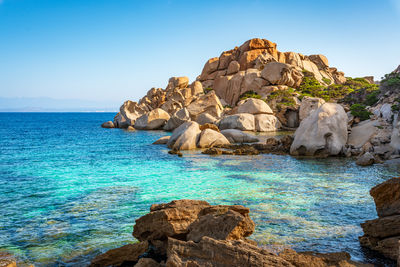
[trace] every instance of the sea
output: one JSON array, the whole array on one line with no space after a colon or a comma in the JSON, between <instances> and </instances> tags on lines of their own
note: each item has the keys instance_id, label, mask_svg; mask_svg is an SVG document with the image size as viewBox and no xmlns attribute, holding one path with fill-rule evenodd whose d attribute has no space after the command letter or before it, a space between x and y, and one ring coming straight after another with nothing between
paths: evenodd
<instances>
[{"instance_id":1,"label":"sea","mask_svg":"<svg viewBox=\"0 0 400 267\"><path fill-rule=\"evenodd\" d=\"M183 152L183 157L168 154L168 148L164 145L152 145L155 140L170 133L162 131L127 131L119 129L104 129L100 127L101 123L113 119L114 113L0 113L0 251L6 251L15 255L23 262L32 263L36 266L86 266L94 256L109 250L136 241L132 235L134 221L149 212L150 206L155 203L162 203L177 199L201 199L213 204L239 204L250 208L250 216L256 224L256 230L250 238L257 241L259 245L277 251L284 248L291 248L301 251L332 252L347 251L356 260L371 262L377 256L359 246L358 237L363 234L360 223L377 217L374 202L368 191L374 186L392 177L398 176L400 166L379 164L368 167L358 167L353 159L339 158L315 159L267 154L252 156L213 156L201 154L200 150Z\"/></svg>"}]
</instances>

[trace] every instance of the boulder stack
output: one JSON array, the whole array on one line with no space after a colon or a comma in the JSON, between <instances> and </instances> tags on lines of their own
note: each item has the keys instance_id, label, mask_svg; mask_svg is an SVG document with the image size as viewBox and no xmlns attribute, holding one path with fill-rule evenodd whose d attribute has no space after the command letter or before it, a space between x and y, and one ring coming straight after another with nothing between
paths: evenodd
<instances>
[{"instance_id":1,"label":"boulder stack","mask_svg":"<svg viewBox=\"0 0 400 267\"><path fill-rule=\"evenodd\" d=\"M136 220L132 235L140 242L114 249L96 257L89 266L95 267L112 266L162 266L173 267L206 266L214 267L225 266L238 266L245 267L249 266L282 267L307 266L362 266L361 264L350 261L350 256L346 253L319 254L310 252L298 253L292 250L285 250L280 256L263 248L258 247L255 242L247 239L254 231L255 225L249 216L249 209L240 205L210 205L207 201L193 200L176 200L169 203L152 205L149 213Z\"/></svg>"},{"instance_id":2,"label":"boulder stack","mask_svg":"<svg viewBox=\"0 0 400 267\"><path fill-rule=\"evenodd\" d=\"M380 253L386 257L396 261L399 256L400 228L400 178L394 178L374 187L370 190L370 194L374 199L377 213L379 218L362 223L361 226L365 234L359 238L361 245L369 248Z\"/></svg>"}]
</instances>

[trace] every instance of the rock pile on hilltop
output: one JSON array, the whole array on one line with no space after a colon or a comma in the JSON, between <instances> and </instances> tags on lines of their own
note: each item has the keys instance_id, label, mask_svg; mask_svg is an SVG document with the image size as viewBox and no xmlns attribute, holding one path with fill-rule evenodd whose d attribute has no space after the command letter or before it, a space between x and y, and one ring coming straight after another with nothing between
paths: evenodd
<instances>
[{"instance_id":1,"label":"rock pile on hilltop","mask_svg":"<svg viewBox=\"0 0 400 267\"><path fill-rule=\"evenodd\" d=\"M149 213L136 220L132 235L140 242L111 250L96 257L89 266L95 267L110 266L152 266L185 267L192 266L243 266L287 267L302 266L370 266L351 261L349 254L343 252L323 254L308 252L298 253L288 248L278 255L272 252L257 246L255 242L247 239L253 233L255 225L249 216L249 209L239 205L211 205L205 201L189 200L176 200L169 203L152 205Z\"/></svg>"}]
</instances>

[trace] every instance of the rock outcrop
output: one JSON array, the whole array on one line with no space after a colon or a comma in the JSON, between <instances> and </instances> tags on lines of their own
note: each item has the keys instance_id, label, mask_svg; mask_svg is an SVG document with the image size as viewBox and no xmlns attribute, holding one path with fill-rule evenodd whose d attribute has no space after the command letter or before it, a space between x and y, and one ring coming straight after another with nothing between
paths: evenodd
<instances>
[{"instance_id":1,"label":"rock outcrop","mask_svg":"<svg viewBox=\"0 0 400 267\"><path fill-rule=\"evenodd\" d=\"M400 178L394 178L376 186L369 191L374 200L379 218L362 223L361 226L365 234L359 238L361 245L376 251L393 260L397 260L399 256L400 242Z\"/></svg>"},{"instance_id":2,"label":"rock outcrop","mask_svg":"<svg viewBox=\"0 0 400 267\"><path fill-rule=\"evenodd\" d=\"M101 126L103 128L115 128L114 123L111 121L106 121L108 122L104 122Z\"/></svg>"},{"instance_id":3,"label":"rock outcrop","mask_svg":"<svg viewBox=\"0 0 400 267\"><path fill-rule=\"evenodd\" d=\"M320 155L322 156L337 155L342 152L347 142L348 135L347 124L347 116L342 106L332 103L325 103L319 108L302 121L298 129L296 130L294 140L290 150L290 155L302 156L300 155L311 156Z\"/></svg>"},{"instance_id":4,"label":"rock outcrop","mask_svg":"<svg viewBox=\"0 0 400 267\"><path fill-rule=\"evenodd\" d=\"M310 115L313 111L317 110L320 106L324 104L325 102L324 100L320 98L304 96L301 102L301 103L299 111L299 117L300 121L304 119Z\"/></svg>"},{"instance_id":5,"label":"rock outcrop","mask_svg":"<svg viewBox=\"0 0 400 267\"><path fill-rule=\"evenodd\" d=\"M157 108L141 116L135 121L134 126L135 129L144 130L150 130L161 129L170 118L170 115L165 111L159 108Z\"/></svg>"},{"instance_id":6,"label":"rock outcrop","mask_svg":"<svg viewBox=\"0 0 400 267\"><path fill-rule=\"evenodd\" d=\"M193 200L176 200L169 203L152 205L149 213L137 219L132 235L141 242L114 249L98 256L92 261L91 266L101 267L106 266L165 266L169 267L200 266L218 267L223 266L238 266L245 267L256 266L275 267L318 266L322 267L343 266L349 267L356 266L368 266L351 261L349 255L343 252L323 254L307 252L299 253L292 250L286 250L279 255L266 249L258 247L255 242L247 239L253 232L256 226L249 216L249 209L240 205L211 205L205 201Z\"/></svg>"}]
</instances>

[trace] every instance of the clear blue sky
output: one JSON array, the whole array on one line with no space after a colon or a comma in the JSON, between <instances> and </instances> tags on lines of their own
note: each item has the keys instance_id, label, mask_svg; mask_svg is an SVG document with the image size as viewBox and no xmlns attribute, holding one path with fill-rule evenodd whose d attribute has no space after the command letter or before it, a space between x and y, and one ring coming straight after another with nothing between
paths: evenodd
<instances>
[{"instance_id":1,"label":"clear blue sky","mask_svg":"<svg viewBox=\"0 0 400 267\"><path fill-rule=\"evenodd\" d=\"M169 77L186 75L192 81L201 71L206 60L236 46L253 37L265 38L277 43L279 51L293 51L308 54L320 53L327 56L331 65L337 67L349 76L373 75L378 78L394 69L400 62L400 0L377 0L293 1L289 0L253 1L173 1L90 0L0 0L0 97L46 97L122 101L126 99L137 100L152 87L165 87Z\"/></svg>"}]
</instances>

